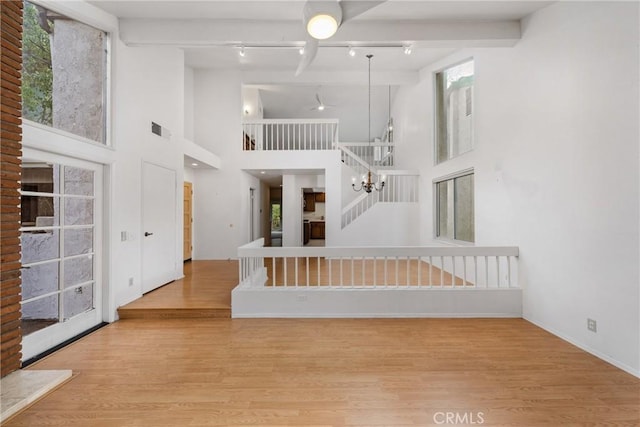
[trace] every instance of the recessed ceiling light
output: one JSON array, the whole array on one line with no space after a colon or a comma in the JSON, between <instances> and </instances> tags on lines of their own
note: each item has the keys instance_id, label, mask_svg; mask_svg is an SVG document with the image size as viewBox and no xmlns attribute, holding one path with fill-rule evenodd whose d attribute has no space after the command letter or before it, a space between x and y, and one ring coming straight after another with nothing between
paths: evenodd
<instances>
[{"instance_id":1,"label":"recessed ceiling light","mask_svg":"<svg viewBox=\"0 0 640 427\"><path fill-rule=\"evenodd\" d=\"M266 174L266 172L264 171L259 172L262 174Z\"/></svg>"},{"instance_id":2,"label":"recessed ceiling light","mask_svg":"<svg viewBox=\"0 0 640 427\"><path fill-rule=\"evenodd\" d=\"M349 56L354 57L356 54L356 52L354 48L353 47L349 47L349 52L348 50Z\"/></svg>"},{"instance_id":3,"label":"recessed ceiling light","mask_svg":"<svg viewBox=\"0 0 640 427\"><path fill-rule=\"evenodd\" d=\"M303 47L300 47L299 49L299 53L300 55L304 55L305 49L304 45Z\"/></svg>"},{"instance_id":4,"label":"recessed ceiling light","mask_svg":"<svg viewBox=\"0 0 640 427\"><path fill-rule=\"evenodd\" d=\"M242 57L246 56L245 55L245 50L244 46L241 46L239 51L239 55Z\"/></svg>"},{"instance_id":5,"label":"recessed ceiling light","mask_svg":"<svg viewBox=\"0 0 640 427\"><path fill-rule=\"evenodd\" d=\"M198 165L198 163L191 163L192 166L197 167Z\"/></svg>"},{"instance_id":6,"label":"recessed ceiling light","mask_svg":"<svg viewBox=\"0 0 640 427\"><path fill-rule=\"evenodd\" d=\"M412 46L410 45L406 45L402 48L404 48L404 53L407 55L411 55L412 51Z\"/></svg>"}]
</instances>

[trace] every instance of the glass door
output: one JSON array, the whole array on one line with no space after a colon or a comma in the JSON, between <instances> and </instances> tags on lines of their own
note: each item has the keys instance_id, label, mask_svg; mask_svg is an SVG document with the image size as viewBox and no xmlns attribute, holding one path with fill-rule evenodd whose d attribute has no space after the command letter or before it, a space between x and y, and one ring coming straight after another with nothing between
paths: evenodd
<instances>
[{"instance_id":1,"label":"glass door","mask_svg":"<svg viewBox=\"0 0 640 427\"><path fill-rule=\"evenodd\" d=\"M22 304L23 361L31 358L102 322L101 309L101 264L100 260L101 230L102 169L100 165L26 149L23 157L21 190Z\"/></svg>"}]
</instances>

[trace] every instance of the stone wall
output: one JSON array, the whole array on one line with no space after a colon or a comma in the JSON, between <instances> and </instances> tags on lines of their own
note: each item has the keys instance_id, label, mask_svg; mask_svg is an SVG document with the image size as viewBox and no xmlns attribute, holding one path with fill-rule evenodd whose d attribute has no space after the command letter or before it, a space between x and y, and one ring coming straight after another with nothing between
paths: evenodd
<instances>
[{"instance_id":1,"label":"stone wall","mask_svg":"<svg viewBox=\"0 0 640 427\"><path fill-rule=\"evenodd\" d=\"M22 29L22 1L0 1L0 78L2 95L0 99L0 194L1 198L0 215L1 219L0 256L0 351L1 370L0 375L3 377L20 368L21 358L21 337L20 320L21 280L20 269L21 265L20 250L20 196L19 191L21 168L21 143L22 139L21 122L21 72L22 56L21 51Z\"/></svg>"}]
</instances>

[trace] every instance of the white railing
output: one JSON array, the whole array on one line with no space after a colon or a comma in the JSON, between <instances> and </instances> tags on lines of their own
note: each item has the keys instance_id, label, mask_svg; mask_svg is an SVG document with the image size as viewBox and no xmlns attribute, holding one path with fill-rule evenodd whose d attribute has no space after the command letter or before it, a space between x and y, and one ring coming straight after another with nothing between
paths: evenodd
<instances>
[{"instance_id":1,"label":"white railing","mask_svg":"<svg viewBox=\"0 0 640 427\"><path fill-rule=\"evenodd\" d=\"M359 157L364 162L376 168L390 167L394 166L394 151L395 145L392 143L338 143L338 146L349 150L352 155ZM346 162L348 161L349 154L343 150L342 160Z\"/></svg>"},{"instance_id":2,"label":"white railing","mask_svg":"<svg viewBox=\"0 0 640 427\"><path fill-rule=\"evenodd\" d=\"M243 132L242 148L246 151L261 150L265 151L282 150L329 150L336 149L335 145L338 140L338 119L263 119L265 120L246 122L242 124Z\"/></svg>"},{"instance_id":3,"label":"white railing","mask_svg":"<svg viewBox=\"0 0 640 427\"><path fill-rule=\"evenodd\" d=\"M262 256L244 256L240 259L239 266L240 285L247 286L261 286L266 278L266 270L264 267L264 261ZM264 245L264 238L260 238L241 247L241 248L248 249L262 249Z\"/></svg>"},{"instance_id":4,"label":"white railing","mask_svg":"<svg viewBox=\"0 0 640 427\"><path fill-rule=\"evenodd\" d=\"M384 180L385 184L384 188L380 191L374 191L370 194L364 193L347 205L343 207L341 221L342 228L346 227L361 215L377 203L417 203L419 200L419 175L417 172L396 170L384 170L385 175L380 175L380 179ZM356 187L360 184L356 183Z\"/></svg>"},{"instance_id":5,"label":"white railing","mask_svg":"<svg viewBox=\"0 0 640 427\"><path fill-rule=\"evenodd\" d=\"M497 289L518 288L517 260L519 255L519 247L262 247L262 239L238 248L240 264L240 286L276 288L346 288L350 289L393 288L474 289Z\"/></svg>"}]
</instances>

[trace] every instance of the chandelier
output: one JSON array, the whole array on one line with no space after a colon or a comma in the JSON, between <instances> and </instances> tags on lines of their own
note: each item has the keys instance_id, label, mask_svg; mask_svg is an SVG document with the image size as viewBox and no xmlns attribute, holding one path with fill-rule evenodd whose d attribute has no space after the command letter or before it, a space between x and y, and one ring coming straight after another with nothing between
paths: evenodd
<instances>
[{"instance_id":1,"label":"chandelier","mask_svg":"<svg viewBox=\"0 0 640 427\"><path fill-rule=\"evenodd\" d=\"M360 185L357 189L355 182L352 185L353 190L357 192L363 190L367 193L371 193L373 190L380 191L384 188L385 184L384 180L381 180L376 183L372 181L372 173L369 164L368 169L366 180L361 181ZM374 56L371 54L365 55L368 59L368 140L371 148L372 148L371 152L373 152L371 137L371 58Z\"/></svg>"}]
</instances>

